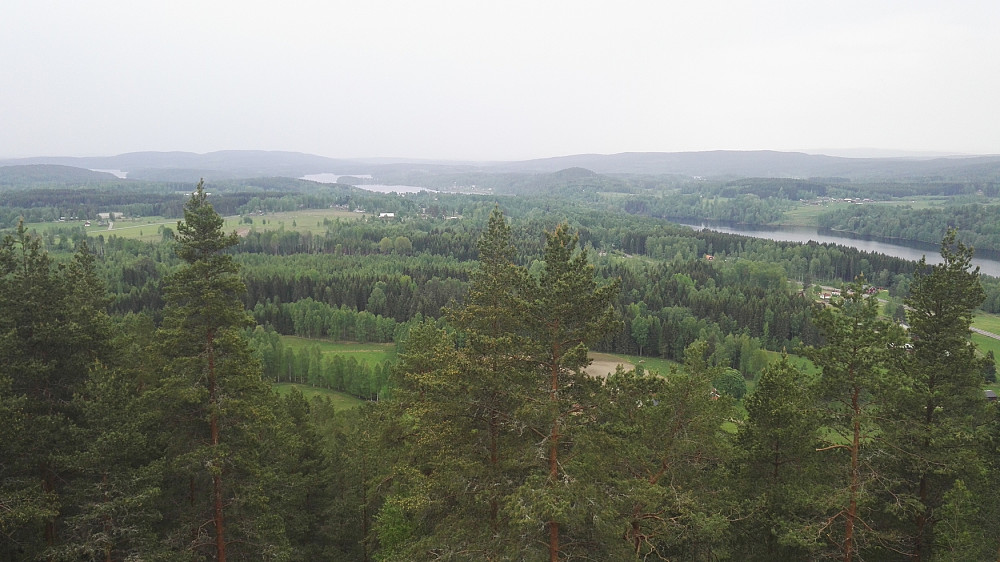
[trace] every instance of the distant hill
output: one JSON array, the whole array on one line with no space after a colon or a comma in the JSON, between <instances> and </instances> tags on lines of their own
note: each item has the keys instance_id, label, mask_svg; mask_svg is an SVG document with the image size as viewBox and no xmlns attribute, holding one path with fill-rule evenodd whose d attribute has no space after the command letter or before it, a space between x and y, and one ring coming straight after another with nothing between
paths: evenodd
<instances>
[{"instance_id":1,"label":"distant hill","mask_svg":"<svg viewBox=\"0 0 1000 562\"><path fill-rule=\"evenodd\" d=\"M572 167L581 167L603 174L678 174L690 176L723 177L760 177L801 178L821 176L834 176L856 178L924 178L932 176L961 174L963 170L971 170L978 175L1000 175L1000 156L959 157L918 159L912 158L849 158L793 152L761 151L709 151L705 152L593 154L568 156L506 163L493 166L497 171L552 172Z\"/></svg>"},{"instance_id":2,"label":"distant hill","mask_svg":"<svg viewBox=\"0 0 1000 562\"><path fill-rule=\"evenodd\" d=\"M128 172L128 179L195 182L202 177L210 181L268 176L299 177L307 174L332 173L343 175L370 175L383 178L423 177L448 175L517 174L555 173L570 169L579 169L598 174L680 175L720 178L792 178L833 177L853 179L903 180L951 179L996 181L1000 176L1000 156L913 158L850 158L798 152L761 151L718 151L665 153L651 152L633 152L607 155L584 154L514 162L456 162L393 158L337 159L295 152L271 151L221 151L204 154L185 152L136 152L116 156L79 158L53 157L0 161L0 165L56 165L95 169L117 169Z\"/></svg>"},{"instance_id":3,"label":"distant hill","mask_svg":"<svg viewBox=\"0 0 1000 562\"><path fill-rule=\"evenodd\" d=\"M58 185L88 183L117 182L118 178L113 174L70 166L49 164L31 164L27 165L0 166L0 186L20 186L46 184Z\"/></svg>"}]
</instances>

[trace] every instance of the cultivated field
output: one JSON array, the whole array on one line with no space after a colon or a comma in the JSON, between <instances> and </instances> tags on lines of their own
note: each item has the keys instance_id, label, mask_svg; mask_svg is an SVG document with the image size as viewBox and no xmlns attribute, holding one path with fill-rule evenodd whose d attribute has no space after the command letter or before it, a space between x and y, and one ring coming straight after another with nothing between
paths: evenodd
<instances>
[{"instance_id":1,"label":"cultivated field","mask_svg":"<svg viewBox=\"0 0 1000 562\"><path fill-rule=\"evenodd\" d=\"M819 215L836 209L849 207L854 204L841 201L831 201L818 205L801 203L796 207L785 212L783 216L776 224L787 226L806 226L811 227L816 226ZM927 196L866 203L870 205L906 206L916 209L924 209L943 206L947 201L946 197Z\"/></svg>"},{"instance_id":2,"label":"cultivated field","mask_svg":"<svg viewBox=\"0 0 1000 562\"><path fill-rule=\"evenodd\" d=\"M247 219L237 216L224 217L223 231L230 232L280 230L306 232L317 234L325 233L327 228L323 223L324 220L347 219L362 219L367 215L338 209L305 209L296 211L271 213L260 216L252 216ZM162 229L166 227L176 232L178 218L150 217L114 221L113 228L97 225L97 221L91 221L92 226L84 228L89 236L103 235L106 239L112 236L154 242L162 239ZM74 221L70 222L48 222L27 224L28 229L43 233L51 229L83 226L86 221Z\"/></svg>"}]
</instances>

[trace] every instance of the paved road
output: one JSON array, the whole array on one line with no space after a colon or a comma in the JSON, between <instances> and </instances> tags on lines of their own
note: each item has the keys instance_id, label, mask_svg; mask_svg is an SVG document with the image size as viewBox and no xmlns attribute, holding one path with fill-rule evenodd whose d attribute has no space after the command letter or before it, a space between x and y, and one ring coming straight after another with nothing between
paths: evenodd
<instances>
[{"instance_id":1,"label":"paved road","mask_svg":"<svg viewBox=\"0 0 1000 562\"><path fill-rule=\"evenodd\" d=\"M972 331L981 335L995 339L1000 340L1000 335L993 333L974 327L970 327L971 331Z\"/></svg>"}]
</instances>

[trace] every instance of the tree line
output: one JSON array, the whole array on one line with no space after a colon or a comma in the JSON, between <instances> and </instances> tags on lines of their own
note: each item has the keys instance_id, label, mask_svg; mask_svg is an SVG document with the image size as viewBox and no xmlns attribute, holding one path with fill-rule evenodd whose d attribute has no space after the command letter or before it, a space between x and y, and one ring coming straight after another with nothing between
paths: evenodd
<instances>
[{"instance_id":1,"label":"tree line","mask_svg":"<svg viewBox=\"0 0 1000 562\"><path fill-rule=\"evenodd\" d=\"M981 250L1000 251L1000 205L990 204L967 203L930 209L914 209L906 207L895 207L865 205L831 211L820 216L818 226L864 235L920 241L933 243L941 239L950 228L960 229L962 241Z\"/></svg>"}]
</instances>

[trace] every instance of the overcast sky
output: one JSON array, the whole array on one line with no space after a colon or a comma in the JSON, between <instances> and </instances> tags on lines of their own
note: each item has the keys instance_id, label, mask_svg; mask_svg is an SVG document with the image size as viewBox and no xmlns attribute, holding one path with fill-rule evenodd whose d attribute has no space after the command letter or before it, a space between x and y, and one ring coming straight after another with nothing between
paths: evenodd
<instances>
[{"instance_id":1,"label":"overcast sky","mask_svg":"<svg viewBox=\"0 0 1000 562\"><path fill-rule=\"evenodd\" d=\"M881 148L972 153L1000 153L1000 1L662 1L385 1L369 0L286 1L1 0L0 5L0 157L109 155L144 150L205 152L228 149L293 150L333 157L385 156L442 159L507 160L585 153L735 149Z\"/></svg>"}]
</instances>

